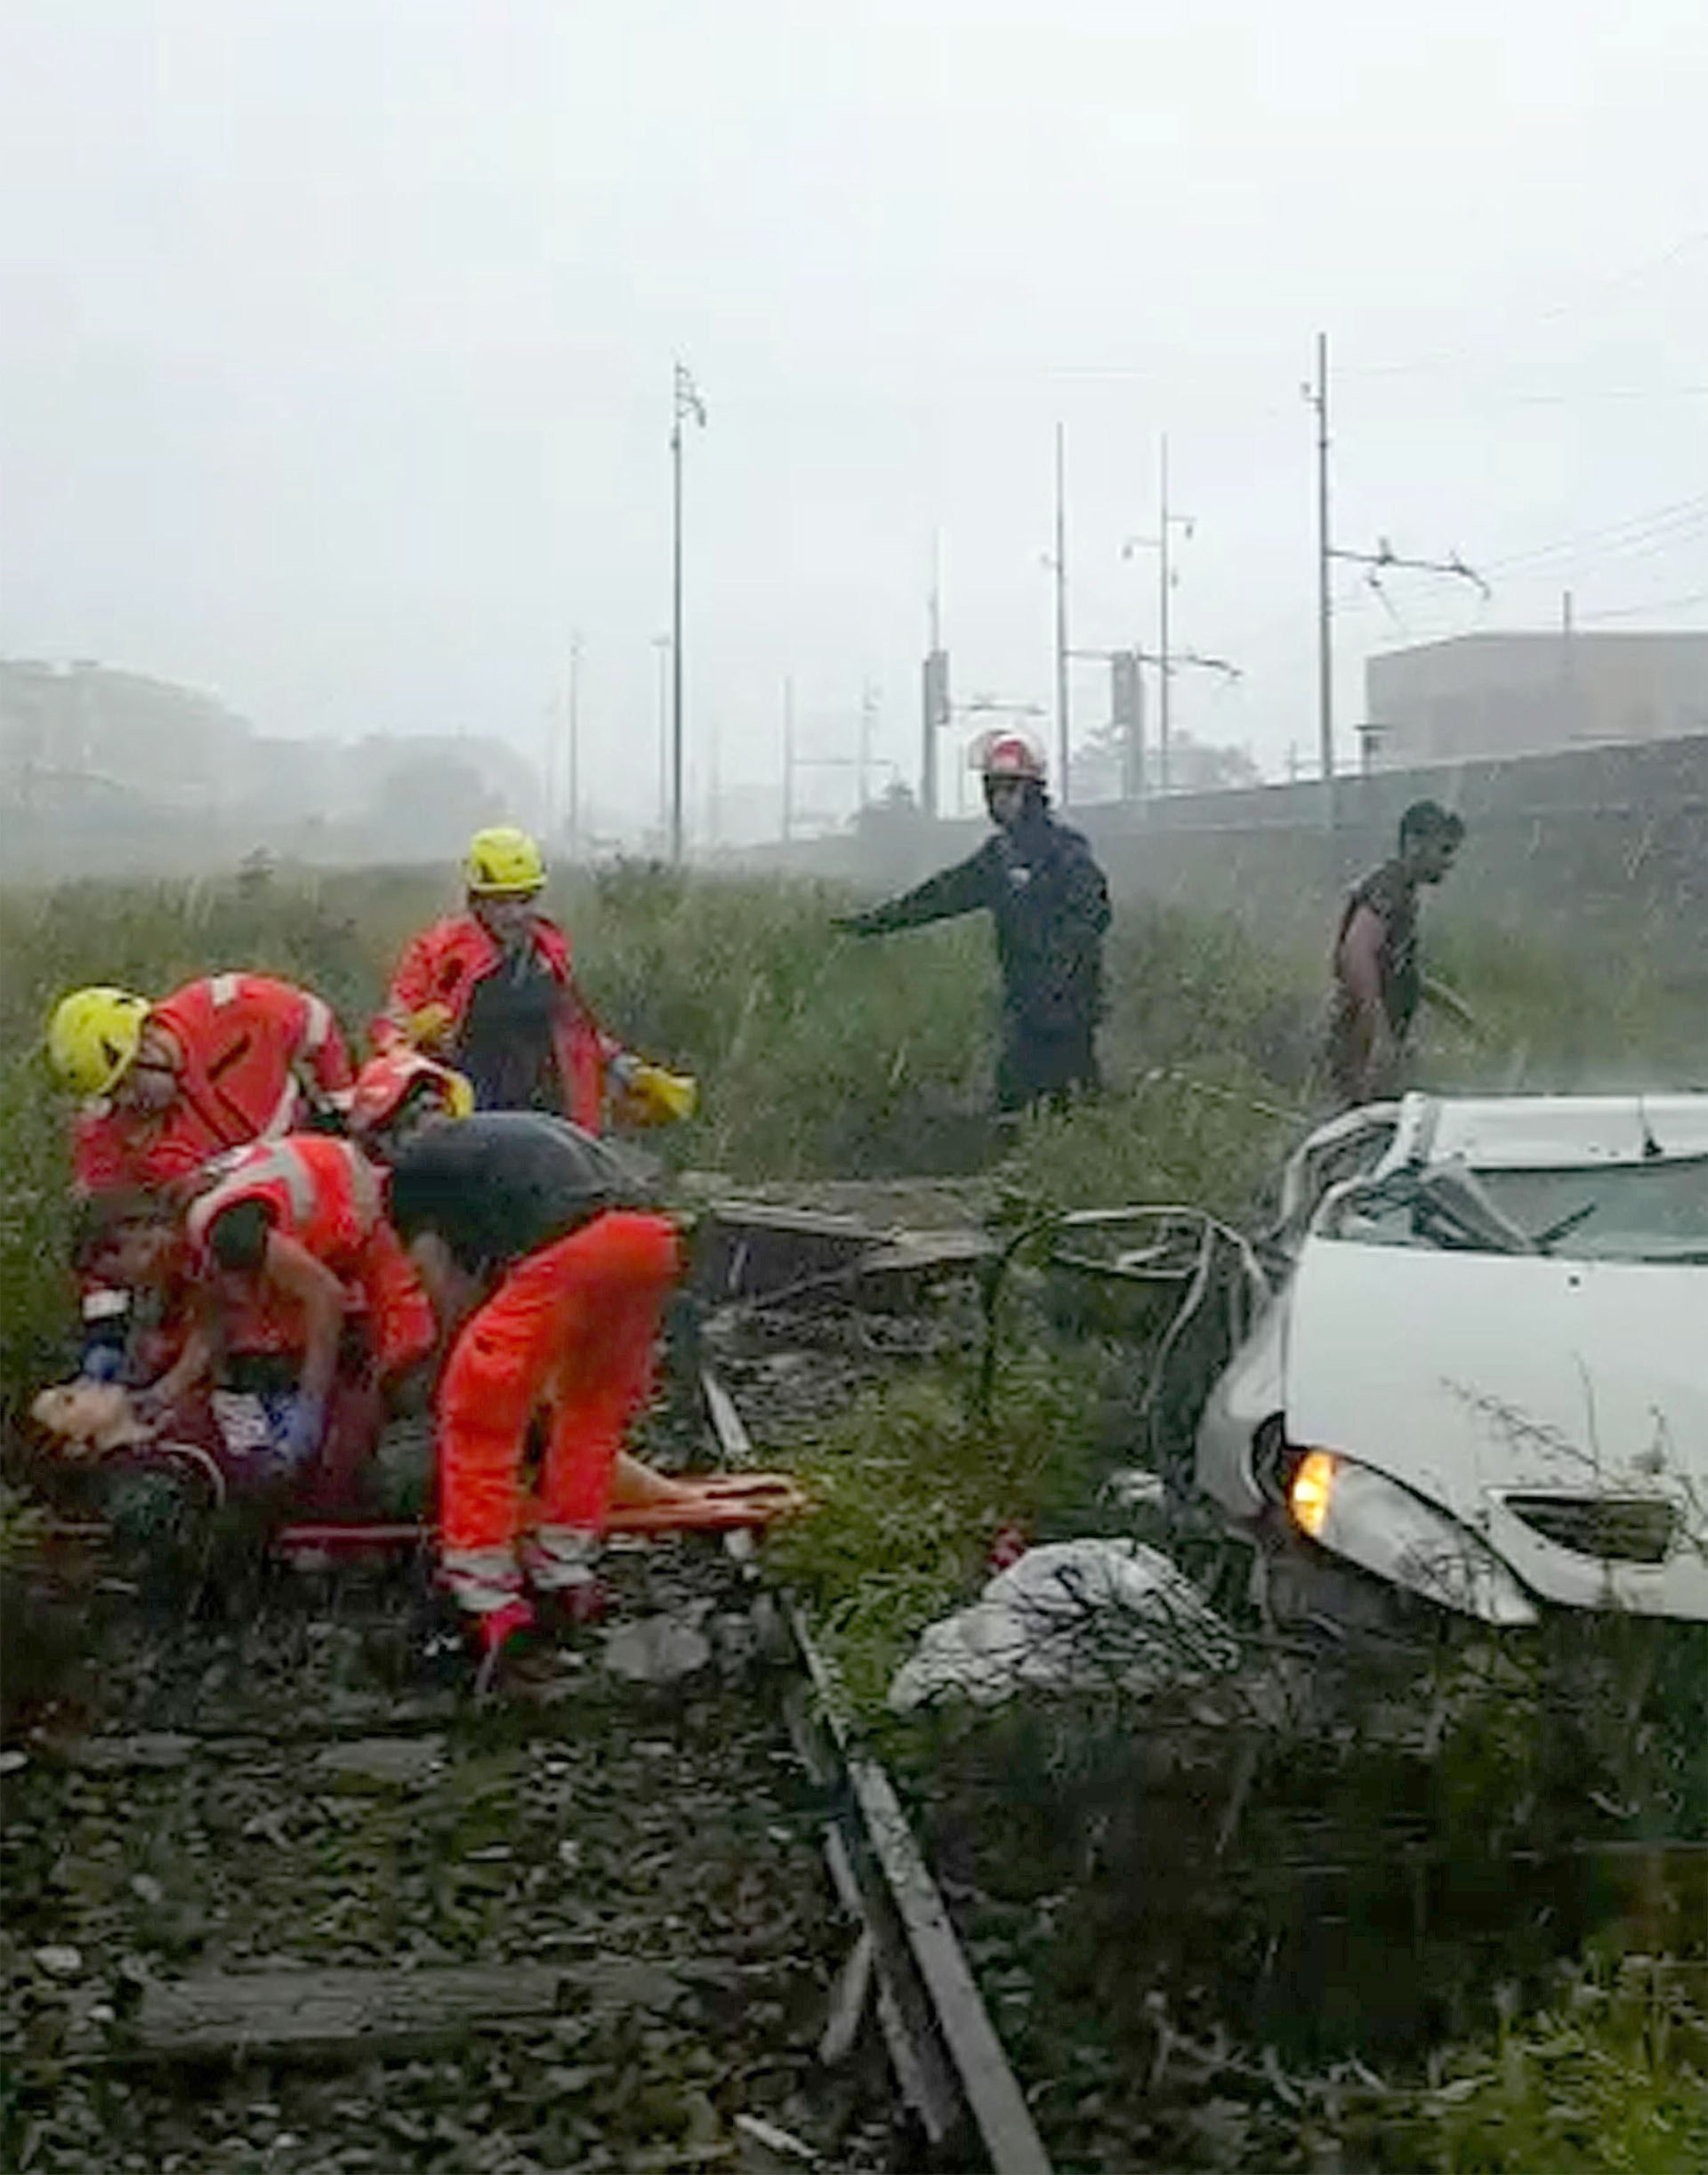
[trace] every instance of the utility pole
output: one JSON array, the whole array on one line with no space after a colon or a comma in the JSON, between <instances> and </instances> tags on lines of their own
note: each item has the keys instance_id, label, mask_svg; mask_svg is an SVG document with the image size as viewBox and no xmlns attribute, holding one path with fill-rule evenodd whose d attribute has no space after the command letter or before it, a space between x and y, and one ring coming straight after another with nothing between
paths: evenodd
<instances>
[{"instance_id":1,"label":"utility pole","mask_svg":"<svg viewBox=\"0 0 1708 2175\"><path fill-rule=\"evenodd\" d=\"M1386 537L1379 537L1374 552L1347 550L1333 544L1331 525L1328 342L1325 333L1317 336L1315 383L1301 388L1317 419L1318 689L1318 765L1326 791L1326 809L1331 827L1339 820L1336 790L1331 576L1336 561L1365 568L1366 583L1386 601L1381 576L1386 570L1400 568L1451 576L1471 583L1486 599L1491 594L1487 584L1454 552L1442 561L1399 555Z\"/></svg>"},{"instance_id":2,"label":"utility pole","mask_svg":"<svg viewBox=\"0 0 1708 2175\"><path fill-rule=\"evenodd\" d=\"M1171 604L1172 580L1170 528L1168 439L1164 433L1160 439L1159 456L1160 527L1158 543L1159 562L1158 763L1160 789L1164 795L1171 790L1172 713Z\"/></svg>"},{"instance_id":3,"label":"utility pole","mask_svg":"<svg viewBox=\"0 0 1708 2175\"><path fill-rule=\"evenodd\" d=\"M662 842L669 828L671 679L670 659L673 644L668 634L653 637L653 645L657 659L657 746L658 832Z\"/></svg>"},{"instance_id":4,"label":"utility pole","mask_svg":"<svg viewBox=\"0 0 1708 2175\"><path fill-rule=\"evenodd\" d=\"M877 689L868 679L863 683L860 706L857 777L858 804L863 809L868 801L873 745L878 705Z\"/></svg>"},{"instance_id":5,"label":"utility pole","mask_svg":"<svg viewBox=\"0 0 1708 2175\"><path fill-rule=\"evenodd\" d=\"M940 579L940 536L933 536L932 577L928 612L929 648L921 674L921 716L920 808L925 818L935 820L938 811L940 736L951 721L951 708L948 656L942 645L942 620Z\"/></svg>"},{"instance_id":6,"label":"utility pole","mask_svg":"<svg viewBox=\"0 0 1708 2175\"><path fill-rule=\"evenodd\" d=\"M1317 416L1318 728L1320 774L1329 790L1331 821L1333 816L1333 789L1335 774L1331 575L1333 557L1330 517L1328 346L1325 332L1317 336L1315 387L1306 393Z\"/></svg>"},{"instance_id":7,"label":"utility pole","mask_svg":"<svg viewBox=\"0 0 1708 2175\"><path fill-rule=\"evenodd\" d=\"M793 837L795 761L794 687L792 677L786 677L783 685L783 754L782 839L786 845Z\"/></svg>"},{"instance_id":8,"label":"utility pole","mask_svg":"<svg viewBox=\"0 0 1708 2175\"><path fill-rule=\"evenodd\" d=\"M1121 799L1131 802L1143 801L1146 790L1145 731L1143 677L1138 651L1111 653L1111 722L1119 734L1121 772Z\"/></svg>"},{"instance_id":9,"label":"utility pole","mask_svg":"<svg viewBox=\"0 0 1708 2175\"><path fill-rule=\"evenodd\" d=\"M671 856L673 865L681 865L684 850L683 807L684 772L683 526L683 423L691 418L703 429L706 419L703 402L686 367L679 361L674 367L671 444L673 482L672 622L672 782L670 816Z\"/></svg>"},{"instance_id":10,"label":"utility pole","mask_svg":"<svg viewBox=\"0 0 1708 2175\"><path fill-rule=\"evenodd\" d=\"M1055 655L1058 789L1058 800L1064 807L1069 800L1069 755L1070 741L1065 440L1064 425L1058 421L1055 430L1055 544L1053 562L1055 586Z\"/></svg>"},{"instance_id":11,"label":"utility pole","mask_svg":"<svg viewBox=\"0 0 1708 2175\"><path fill-rule=\"evenodd\" d=\"M1164 433L1159 444L1160 520L1156 536L1127 538L1123 546L1123 558L1131 558L1137 550L1156 550L1159 562L1158 620L1158 648L1156 659L1158 673L1157 754L1157 788L1165 795L1172 785L1172 681L1178 663L1172 640L1172 592L1179 578L1172 560L1172 534L1177 529L1188 540L1195 532L1194 518L1175 512L1170 505L1169 440ZM1143 650L1135 649L1134 655L1143 657Z\"/></svg>"}]
</instances>

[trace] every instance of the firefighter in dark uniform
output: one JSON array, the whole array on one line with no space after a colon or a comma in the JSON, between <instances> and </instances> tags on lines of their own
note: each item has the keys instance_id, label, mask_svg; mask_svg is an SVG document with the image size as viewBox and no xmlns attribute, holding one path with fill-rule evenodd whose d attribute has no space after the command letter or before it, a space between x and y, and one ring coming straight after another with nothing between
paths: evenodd
<instances>
[{"instance_id":1,"label":"firefighter in dark uniform","mask_svg":"<svg viewBox=\"0 0 1708 2175\"><path fill-rule=\"evenodd\" d=\"M858 935L880 935L985 909L992 914L1003 988L1003 1027L996 1086L998 1108L1014 1113L1043 1102L1059 1104L1100 1085L1094 1036L1102 1011L1102 947L1111 917L1107 882L1083 835L1056 820L1049 809L1042 756L1026 737L1005 729L988 734L974 753L995 833L973 855L896 898L865 912L839 917L835 925Z\"/></svg>"}]
</instances>

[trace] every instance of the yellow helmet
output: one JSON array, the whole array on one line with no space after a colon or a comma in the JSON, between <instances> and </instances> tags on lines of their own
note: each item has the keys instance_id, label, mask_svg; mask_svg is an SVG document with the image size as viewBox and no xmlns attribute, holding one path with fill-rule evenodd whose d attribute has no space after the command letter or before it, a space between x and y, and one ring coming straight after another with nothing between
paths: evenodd
<instances>
[{"instance_id":1,"label":"yellow helmet","mask_svg":"<svg viewBox=\"0 0 1708 2175\"><path fill-rule=\"evenodd\" d=\"M151 1008L148 999L116 987L101 986L76 990L60 1001L48 1025L47 1048L51 1064L65 1085L85 1099L109 1094L137 1056L143 1024Z\"/></svg>"},{"instance_id":2,"label":"yellow helmet","mask_svg":"<svg viewBox=\"0 0 1708 2175\"><path fill-rule=\"evenodd\" d=\"M523 896L537 891L544 884L546 873L539 845L532 836L517 827L504 826L482 829L471 838L463 866L466 888L470 893L486 896Z\"/></svg>"}]
</instances>

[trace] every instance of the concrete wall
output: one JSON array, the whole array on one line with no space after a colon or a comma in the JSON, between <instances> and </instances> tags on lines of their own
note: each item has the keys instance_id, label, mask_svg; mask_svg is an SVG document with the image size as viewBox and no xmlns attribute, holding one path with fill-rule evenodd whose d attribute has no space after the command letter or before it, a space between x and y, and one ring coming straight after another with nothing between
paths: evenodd
<instances>
[{"instance_id":1,"label":"concrete wall","mask_svg":"<svg viewBox=\"0 0 1708 2175\"><path fill-rule=\"evenodd\" d=\"M1092 838L1117 896L1143 897L1233 912L1273 943L1323 947L1345 885L1391 852L1400 812L1413 800L1430 796L1460 810L1470 826L1466 851L1439 904L1444 921L1473 921L1612 951L1640 944L1681 974L1708 974L1708 736L1497 764L1472 764L1339 780L1333 826L1321 783L1070 810L1070 818ZM918 824L858 839L851 834L744 856L748 865L852 882L872 890L896 888L966 850L983 834L983 824Z\"/></svg>"},{"instance_id":2,"label":"concrete wall","mask_svg":"<svg viewBox=\"0 0 1708 2175\"><path fill-rule=\"evenodd\" d=\"M1378 767L1519 756L1606 744L1708 733L1708 632L1563 632L1467 635L1372 657L1366 665L1366 710Z\"/></svg>"}]
</instances>

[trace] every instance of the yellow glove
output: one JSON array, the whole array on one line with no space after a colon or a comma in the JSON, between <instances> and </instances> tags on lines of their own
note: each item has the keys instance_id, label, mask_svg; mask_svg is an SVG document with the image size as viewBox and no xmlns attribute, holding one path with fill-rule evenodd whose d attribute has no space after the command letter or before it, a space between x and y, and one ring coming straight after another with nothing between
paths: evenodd
<instances>
[{"instance_id":1,"label":"yellow glove","mask_svg":"<svg viewBox=\"0 0 1708 2175\"><path fill-rule=\"evenodd\" d=\"M442 1054L449 1046L455 1024L454 1016L449 1007L441 1003L433 1003L423 1007L410 1017L407 1028L411 1041L416 1048L431 1054Z\"/></svg>"},{"instance_id":2,"label":"yellow glove","mask_svg":"<svg viewBox=\"0 0 1708 2175\"><path fill-rule=\"evenodd\" d=\"M623 1092L624 1115L635 1124L661 1124L684 1121L693 1116L697 1107L697 1083L692 1076L677 1074L642 1061L633 1066L624 1081Z\"/></svg>"}]
</instances>

